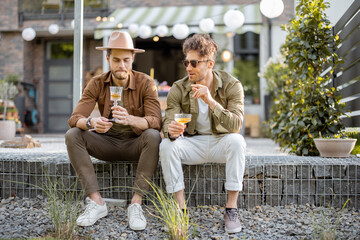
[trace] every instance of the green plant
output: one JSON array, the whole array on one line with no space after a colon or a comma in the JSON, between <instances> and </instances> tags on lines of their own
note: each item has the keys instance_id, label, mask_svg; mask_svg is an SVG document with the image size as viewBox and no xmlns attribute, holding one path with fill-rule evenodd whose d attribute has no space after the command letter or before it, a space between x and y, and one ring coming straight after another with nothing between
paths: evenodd
<instances>
[{"instance_id":1,"label":"green plant","mask_svg":"<svg viewBox=\"0 0 360 240\"><path fill-rule=\"evenodd\" d=\"M260 96L259 83L259 79L257 75L258 69L259 69L258 60L235 60L234 62L234 66L233 73L236 78L240 80L244 88L244 92L245 96L252 96L255 98L259 98Z\"/></svg>"},{"instance_id":2,"label":"green plant","mask_svg":"<svg viewBox=\"0 0 360 240\"><path fill-rule=\"evenodd\" d=\"M160 216L158 216L150 212L149 214L163 221L167 227L170 240L182 240L189 239L189 234L190 220L189 213L187 208L184 209L184 212L180 209L177 202L172 194L167 194L160 188L156 185L148 181L147 181L154 193L153 195L147 192L147 196L149 200L154 206Z\"/></svg>"},{"instance_id":3,"label":"green plant","mask_svg":"<svg viewBox=\"0 0 360 240\"><path fill-rule=\"evenodd\" d=\"M336 230L337 232L338 225L342 217L342 213L347 204L350 200L351 199L348 199L343 206L339 212L335 221L334 222L332 218L334 216L329 206L329 212L320 211L321 219L316 219L316 218L313 212L311 211L313 221L312 228L313 226L314 239L327 240L333 240L337 239L337 235Z\"/></svg>"},{"instance_id":4,"label":"green plant","mask_svg":"<svg viewBox=\"0 0 360 240\"><path fill-rule=\"evenodd\" d=\"M46 175L46 180L41 188L45 193L47 197L47 206L50 214L50 218L53 224L54 228L54 237L61 239L72 239L76 225L76 220L81 208L80 194L77 194L77 180L69 187L65 185L62 181L48 175Z\"/></svg>"},{"instance_id":5,"label":"green plant","mask_svg":"<svg viewBox=\"0 0 360 240\"><path fill-rule=\"evenodd\" d=\"M64 183L65 179L59 179L46 173L43 180L41 185L37 185L23 182L13 181L8 181L11 182L25 184L42 190L46 194L47 200L46 204L49 211L49 216L54 228L53 236L47 236L44 238L39 239L65 239L67 240L74 239L74 231L76 227L76 220L81 210L81 200L82 192L78 193L77 187L78 183L77 178L73 184L69 182L68 186ZM42 170L45 172L47 170Z\"/></svg>"},{"instance_id":6,"label":"green plant","mask_svg":"<svg viewBox=\"0 0 360 240\"><path fill-rule=\"evenodd\" d=\"M284 115L280 114L290 108L291 101L291 97L289 93L292 85L291 77L290 79L289 75L289 71L288 66L284 63L285 59L284 54L279 54L274 58L270 58L262 69L262 70L258 75L263 78L266 79L268 88L267 89L271 98L272 102L270 109L270 118L266 125L268 130L268 134L272 138L278 142L281 131L281 125L276 124L284 121Z\"/></svg>"},{"instance_id":7,"label":"green plant","mask_svg":"<svg viewBox=\"0 0 360 240\"><path fill-rule=\"evenodd\" d=\"M319 131L323 136L337 133L344 128L343 124L340 118L345 113L344 106L340 101L340 96L335 87L328 87L334 69L338 64L342 62L334 51L340 43L338 36L334 36L329 22L324 11L329 5L323 0L300 0L296 10L296 17L288 22L290 23L282 28L287 32L286 42L282 47L282 52L285 58L284 63L284 67L288 72L284 75L277 76L274 85L280 88L274 95L274 102L269 123L272 138L279 143L282 148L298 155L319 155L313 139L319 136ZM330 74L322 75L324 64L330 67Z\"/></svg>"},{"instance_id":8,"label":"green plant","mask_svg":"<svg viewBox=\"0 0 360 240\"><path fill-rule=\"evenodd\" d=\"M7 77L1 80L0 81L0 99L2 99L3 105L4 106L3 109L4 116L3 120L5 121L6 119L7 105L7 101L14 98L18 92L17 86L18 84L18 77L17 75L9 74Z\"/></svg>"},{"instance_id":9,"label":"green plant","mask_svg":"<svg viewBox=\"0 0 360 240\"><path fill-rule=\"evenodd\" d=\"M352 138L357 139L356 143L351 153L353 155L360 154L360 130L358 129L348 129L344 131L346 135L348 138Z\"/></svg>"}]
</instances>

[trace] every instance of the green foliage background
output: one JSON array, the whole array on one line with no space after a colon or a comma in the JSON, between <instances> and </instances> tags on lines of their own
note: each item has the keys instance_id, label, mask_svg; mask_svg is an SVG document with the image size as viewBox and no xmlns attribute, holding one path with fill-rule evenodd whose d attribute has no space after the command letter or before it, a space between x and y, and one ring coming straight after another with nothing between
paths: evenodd
<instances>
[{"instance_id":1,"label":"green foliage background","mask_svg":"<svg viewBox=\"0 0 360 240\"><path fill-rule=\"evenodd\" d=\"M268 79L269 89L272 93L273 104L271 108L269 124L271 137L283 148L297 155L310 156L319 155L314 143L313 138L319 137L319 132L323 136L328 136L336 133L345 127L339 117L344 114L343 106L340 102L340 97L335 88L329 86L334 68L343 61L333 52L340 43L338 36L332 35L332 29L324 11L330 5L322 0L300 0L296 10L296 17L282 28L287 32L286 42L282 47L283 60L271 62L267 65L262 75ZM329 74L321 76L325 65L330 67Z\"/></svg>"}]
</instances>

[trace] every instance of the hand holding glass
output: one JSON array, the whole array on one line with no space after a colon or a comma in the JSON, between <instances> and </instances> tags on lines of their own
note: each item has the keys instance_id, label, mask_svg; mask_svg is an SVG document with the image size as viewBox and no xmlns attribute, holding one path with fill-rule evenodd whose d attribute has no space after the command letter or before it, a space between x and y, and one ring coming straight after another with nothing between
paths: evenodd
<instances>
[{"instance_id":1,"label":"hand holding glass","mask_svg":"<svg viewBox=\"0 0 360 240\"><path fill-rule=\"evenodd\" d=\"M118 106L117 101L120 101L121 100L121 96L123 88L122 87L114 86L110 86L111 101L114 101L114 106Z\"/></svg>"},{"instance_id":2,"label":"hand holding glass","mask_svg":"<svg viewBox=\"0 0 360 240\"><path fill-rule=\"evenodd\" d=\"M114 105L115 106L119 105L117 103L117 101L121 101L121 97L123 96L121 96L123 89L123 87L114 86L110 86L110 100L114 102L113 106ZM115 118L113 118L109 121L114 121L115 123L117 119Z\"/></svg>"},{"instance_id":3,"label":"hand holding glass","mask_svg":"<svg viewBox=\"0 0 360 240\"><path fill-rule=\"evenodd\" d=\"M191 114L175 114L174 117L175 121L179 122L177 123L185 124L191 121ZM183 134L182 134L178 137L180 138L184 138Z\"/></svg>"}]
</instances>

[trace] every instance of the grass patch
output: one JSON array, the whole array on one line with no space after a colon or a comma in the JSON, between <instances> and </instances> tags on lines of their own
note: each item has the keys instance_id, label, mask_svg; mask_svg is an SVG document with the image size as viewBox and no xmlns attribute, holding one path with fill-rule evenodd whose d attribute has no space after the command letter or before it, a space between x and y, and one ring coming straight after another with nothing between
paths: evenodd
<instances>
[{"instance_id":1,"label":"grass patch","mask_svg":"<svg viewBox=\"0 0 360 240\"><path fill-rule=\"evenodd\" d=\"M313 235L314 233L313 239L328 240L333 240L338 239L337 235L337 231L338 225L340 221L342 218L342 211L350 200L349 198L338 213L336 218L334 219L333 212L332 214L331 210L329 206L328 211L321 210L320 214L322 218L316 218L313 212L311 212L313 221L312 228L313 226Z\"/></svg>"}]
</instances>

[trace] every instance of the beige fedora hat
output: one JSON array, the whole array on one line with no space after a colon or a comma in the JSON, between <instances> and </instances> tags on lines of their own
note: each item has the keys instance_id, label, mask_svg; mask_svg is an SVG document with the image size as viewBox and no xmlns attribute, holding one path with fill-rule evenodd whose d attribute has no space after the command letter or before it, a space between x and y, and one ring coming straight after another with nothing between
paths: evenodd
<instances>
[{"instance_id":1,"label":"beige fedora hat","mask_svg":"<svg viewBox=\"0 0 360 240\"><path fill-rule=\"evenodd\" d=\"M129 50L139 53L145 52L145 50L141 49L134 48L132 39L129 33L128 32L114 31L111 35L108 42L108 46L96 47L97 50L117 49Z\"/></svg>"}]
</instances>

